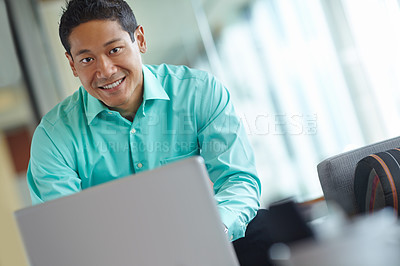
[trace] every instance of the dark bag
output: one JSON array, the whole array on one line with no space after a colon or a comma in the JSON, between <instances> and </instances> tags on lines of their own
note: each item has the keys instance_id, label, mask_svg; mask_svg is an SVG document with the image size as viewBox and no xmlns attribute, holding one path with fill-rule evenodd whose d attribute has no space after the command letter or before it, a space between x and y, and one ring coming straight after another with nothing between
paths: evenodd
<instances>
[{"instance_id":1,"label":"dark bag","mask_svg":"<svg viewBox=\"0 0 400 266\"><path fill-rule=\"evenodd\" d=\"M399 215L400 191L400 149L392 149L384 152L375 153L368 156L359 161L356 167L354 178L354 189L355 199L360 211L363 213L371 213L386 207L392 207L398 216Z\"/></svg>"},{"instance_id":2,"label":"dark bag","mask_svg":"<svg viewBox=\"0 0 400 266\"><path fill-rule=\"evenodd\" d=\"M296 241L314 237L314 234L303 218L297 205L297 204L292 201L283 201L270 205L269 210L265 209L260 209L254 219L249 223L244 237L236 240L233 243L239 262L241 266L256 266L273 265L269 255L269 250L272 245L276 243L282 243L289 244Z\"/></svg>"}]
</instances>

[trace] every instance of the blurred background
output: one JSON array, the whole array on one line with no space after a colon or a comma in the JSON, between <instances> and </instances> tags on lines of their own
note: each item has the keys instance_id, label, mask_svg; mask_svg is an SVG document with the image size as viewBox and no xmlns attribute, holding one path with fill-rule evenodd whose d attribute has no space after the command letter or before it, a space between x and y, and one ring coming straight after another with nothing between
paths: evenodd
<instances>
[{"instance_id":1,"label":"blurred background","mask_svg":"<svg viewBox=\"0 0 400 266\"><path fill-rule=\"evenodd\" d=\"M221 80L230 90L237 113L246 129L255 151L259 176L262 182L262 201L264 206L273 201L292 196L301 202L323 196L316 170L317 164L325 158L351 149L399 135L400 129L400 29L399 0L167 0L128 0L140 24L144 27L149 51L142 57L145 64L181 64L211 72ZM15 209L30 205L25 174L29 158L30 140L34 130L43 115L64 98L73 93L80 85L79 79L73 77L58 36L58 23L65 0L0 0L0 154L4 159L0 161L0 182L6 182L8 208Z\"/></svg>"}]
</instances>

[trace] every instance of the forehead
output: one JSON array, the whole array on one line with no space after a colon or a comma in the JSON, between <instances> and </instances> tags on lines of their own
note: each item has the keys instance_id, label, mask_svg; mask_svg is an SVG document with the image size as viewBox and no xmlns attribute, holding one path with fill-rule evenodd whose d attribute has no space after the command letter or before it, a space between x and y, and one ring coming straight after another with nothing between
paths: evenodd
<instances>
[{"instance_id":1,"label":"forehead","mask_svg":"<svg viewBox=\"0 0 400 266\"><path fill-rule=\"evenodd\" d=\"M71 51L72 55L83 49L92 51L98 49L111 40L116 39L126 40L130 40L129 33L122 29L120 25L117 21L109 20L94 20L87 22L83 23L74 28L69 36L69 42L71 47Z\"/></svg>"}]
</instances>

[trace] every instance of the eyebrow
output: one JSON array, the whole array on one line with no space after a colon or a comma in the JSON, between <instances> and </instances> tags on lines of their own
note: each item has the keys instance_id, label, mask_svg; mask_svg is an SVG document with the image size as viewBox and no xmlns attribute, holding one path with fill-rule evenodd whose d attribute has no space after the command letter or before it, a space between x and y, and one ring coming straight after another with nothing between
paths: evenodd
<instances>
[{"instance_id":1,"label":"eyebrow","mask_svg":"<svg viewBox=\"0 0 400 266\"><path fill-rule=\"evenodd\" d=\"M121 38L117 38L113 39L109 41L104 44L103 43L103 47L106 47L111 44L115 42L117 42L121 40ZM90 53L90 50L88 49L81 49L83 50L79 50L76 54L75 56L78 56L85 53Z\"/></svg>"},{"instance_id":2,"label":"eyebrow","mask_svg":"<svg viewBox=\"0 0 400 266\"><path fill-rule=\"evenodd\" d=\"M121 40L121 38L117 38L113 39L107 42L102 46L105 47L115 42L117 42Z\"/></svg>"}]
</instances>

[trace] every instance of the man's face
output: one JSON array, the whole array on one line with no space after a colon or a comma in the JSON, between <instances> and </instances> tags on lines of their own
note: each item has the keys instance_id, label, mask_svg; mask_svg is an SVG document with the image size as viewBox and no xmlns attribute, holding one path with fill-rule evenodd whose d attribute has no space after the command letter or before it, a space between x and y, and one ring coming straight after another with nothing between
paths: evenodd
<instances>
[{"instance_id":1,"label":"man's face","mask_svg":"<svg viewBox=\"0 0 400 266\"><path fill-rule=\"evenodd\" d=\"M131 113L140 105L143 91L143 84L142 63L140 53L146 52L146 43L143 32L143 28L140 25L135 32L135 42L132 42L129 33L123 30L117 21L105 20L94 20L79 25L73 29L69 37L69 41L71 49L71 55L65 53L68 59L72 70L75 76L79 78L82 84L88 93L102 102L110 108L125 113Z\"/></svg>"}]
</instances>

